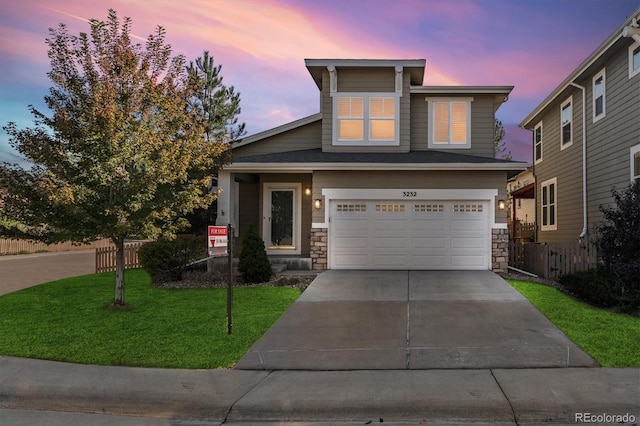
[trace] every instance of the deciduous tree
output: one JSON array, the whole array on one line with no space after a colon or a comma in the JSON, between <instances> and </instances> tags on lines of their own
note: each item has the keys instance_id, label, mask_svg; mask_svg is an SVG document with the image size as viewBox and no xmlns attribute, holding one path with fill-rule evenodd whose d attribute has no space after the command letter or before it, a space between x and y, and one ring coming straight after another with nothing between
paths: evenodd
<instances>
[{"instance_id":1,"label":"deciduous tree","mask_svg":"<svg viewBox=\"0 0 640 426\"><path fill-rule=\"evenodd\" d=\"M117 248L117 261L115 305L124 305L124 241L131 236L154 238L173 235L187 224L184 216L195 209L210 206L216 195L208 192L209 179L227 160L229 134L224 131L211 133L207 113L208 107L198 95L204 90L206 79L187 66L184 56L172 56L171 47L165 40L165 30L160 26L142 45L132 43L131 21L128 17L121 21L114 10L110 10L106 21L90 20L90 33L71 35L64 24L52 30L46 41L51 65L48 75L53 84L45 101L51 112L50 117L30 106L35 127L20 129L12 122L5 127L12 145L34 165L30 169L4 163L0 168L0 185L6 189L0 215L18 221L22 226L3 226L0 233L49 242L68 241L86 242L100 236L109 237Z\"/></svg>"}]
</instances>

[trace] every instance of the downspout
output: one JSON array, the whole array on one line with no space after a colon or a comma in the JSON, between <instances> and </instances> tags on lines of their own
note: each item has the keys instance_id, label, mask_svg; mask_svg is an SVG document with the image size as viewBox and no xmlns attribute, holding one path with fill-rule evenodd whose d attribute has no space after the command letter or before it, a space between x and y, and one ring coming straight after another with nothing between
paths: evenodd
<instances>
[{"instance_id":1,"label":"downspout","mask_svg":"<svg viewBox=\"0 0 640 426\"><path fill-rule=\"evenodd\" d=\"M587 190L586 147L586 88L573 82L569 84L582 90L582 104L583 108L582 127L582 164L583 196L583 228L579 236L581 240L588 234L587 209Z\"/></svg>"}]
</instances>

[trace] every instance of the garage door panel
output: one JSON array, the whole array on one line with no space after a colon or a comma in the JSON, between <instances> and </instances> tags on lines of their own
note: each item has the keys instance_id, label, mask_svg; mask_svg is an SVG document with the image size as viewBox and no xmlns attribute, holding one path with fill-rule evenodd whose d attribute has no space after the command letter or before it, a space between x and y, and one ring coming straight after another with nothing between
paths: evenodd
<instances>
[{"instance_id":1,"label":"garage door panel","mask_svg":"<svg viewBox=\"0 0 640 426\"><path fill-rule=\"evenodd\" d=\"M414 237L411 239L412 243L412 248L417 249L444 249L446 246L446 239L442 237Z\"/></svg>"},{"instance_id":2,"label":"garage door panel","mask_svg":"<svg viewBox=\"0 0 640 426\"><path fill-rule=\"evenodd\" d=\"M433 255L429 256L425 255L412 255L411 258L411 263L412 267L426 269L443 269L447 267L447 258L442 255Z\"/></svg>"},{"instance_id":3,"label":"garage door panel","mask_svg":"<svg viewBox=\"0 0 640 426\"><path fill-rule=\"evenodd\" d=\"M447 222L444 218L438 219L425 219L421 218L417 219L414 218L411 222L411 229L414 231L441 231L445 230L447 226Z\"/></svg>"},{"instance_id":4,"label":"garage door panel","mask_svg":"<svg viewBox=\"0 0 640 426\"><path fill-rule=\"evenodd\" d=\"M408 268L409 266L407 263L407 256L404 254L393 255L391 254L372 255L372 260L374 264L379 266L379 269L389 269Z\"/></svg>"},{"instance_id":5,"label":"garage door panel","mask_svg":"<svg viewBox=\"0 0 640 426\"><path fill-rule=\"evenodd\" d=\"M453 237L449 240L451 241L450 247L453 249L483 249L487 248L484 238L470 238L466 237L460 238Z\"/></svg>"},{"instance_id":6,"label":"garage door panel","mask_svg":"<svg viewBox=\"0 0 640 426\"><path fill-rule=\"evenodd\" d=\"M486 256L479 255L475 256L471 255L463 256L459 256L455 255L451 257L451 267L459 269L465 268L468 269L480 269L485 268Z\"/></svg>"},{"instance_id":7,"label":"garage door panel","mask_svg":"<svg viewBox=\"0 0 640 426\"><path fill-rule=\"evenodd\" d=\"M406 236L398 237L375 237L371 239L371 247L379 249L390 249L400 248L406 252L408 247L407 240Z\"/></svg>"}]
</instances>

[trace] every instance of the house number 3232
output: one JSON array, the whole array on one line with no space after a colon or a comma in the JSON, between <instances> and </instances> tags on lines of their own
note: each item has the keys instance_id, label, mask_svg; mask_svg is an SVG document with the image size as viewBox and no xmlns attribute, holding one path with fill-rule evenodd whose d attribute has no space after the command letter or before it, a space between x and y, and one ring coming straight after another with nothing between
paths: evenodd
<instances>
[{"instance_id":1,"label":"house number 3232","mask_svg":"<svg viewBox=\"0 0 640 426\"><path fill-rule=\"evenodd\" d=\"M403 191L403 197L415 197L417 196L417 192L415 191Z\"/></svg>"}]
</instances>

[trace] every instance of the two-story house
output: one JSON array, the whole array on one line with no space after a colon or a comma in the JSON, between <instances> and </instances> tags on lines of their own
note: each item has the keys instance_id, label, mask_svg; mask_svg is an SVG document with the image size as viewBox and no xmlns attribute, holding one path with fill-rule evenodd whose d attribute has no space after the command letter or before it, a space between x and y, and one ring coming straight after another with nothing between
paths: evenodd
<instances>
[{"instance_id":1,"label":"two-story house","mask_svg":"<svg viewBox=\"0 0 640 426\"><path fill-rule=\"evenodd\" d=\"M520 123L522 127L533 131L534 170L536 185L537 242L550 243L581 239L587 236L602 217L599 206L612 204L611 188L623 189L640 176L640 44L640 7L592 53L539 105Z\"/></svg>"},{"instance_id":2,"label":"two-story house","mask_svg":"<svg viewBox=\"0 0 640 426\"><path fill-rule=\"evenodd\" d=\"M423 85L425 60L380 60L306 59L306 66L320 92L320 113L247 137L233 145L233 161L219 173L218 225L233 224L241 238L252 223L260 231L269 255L302 262L307 259L312 269L485 269L504 270L507 266L507 220L505 207L507 178L528 166L524 163L493 159L495 112L507 98L513 86L438 87Z\"/></svg>"}]
</instances>

